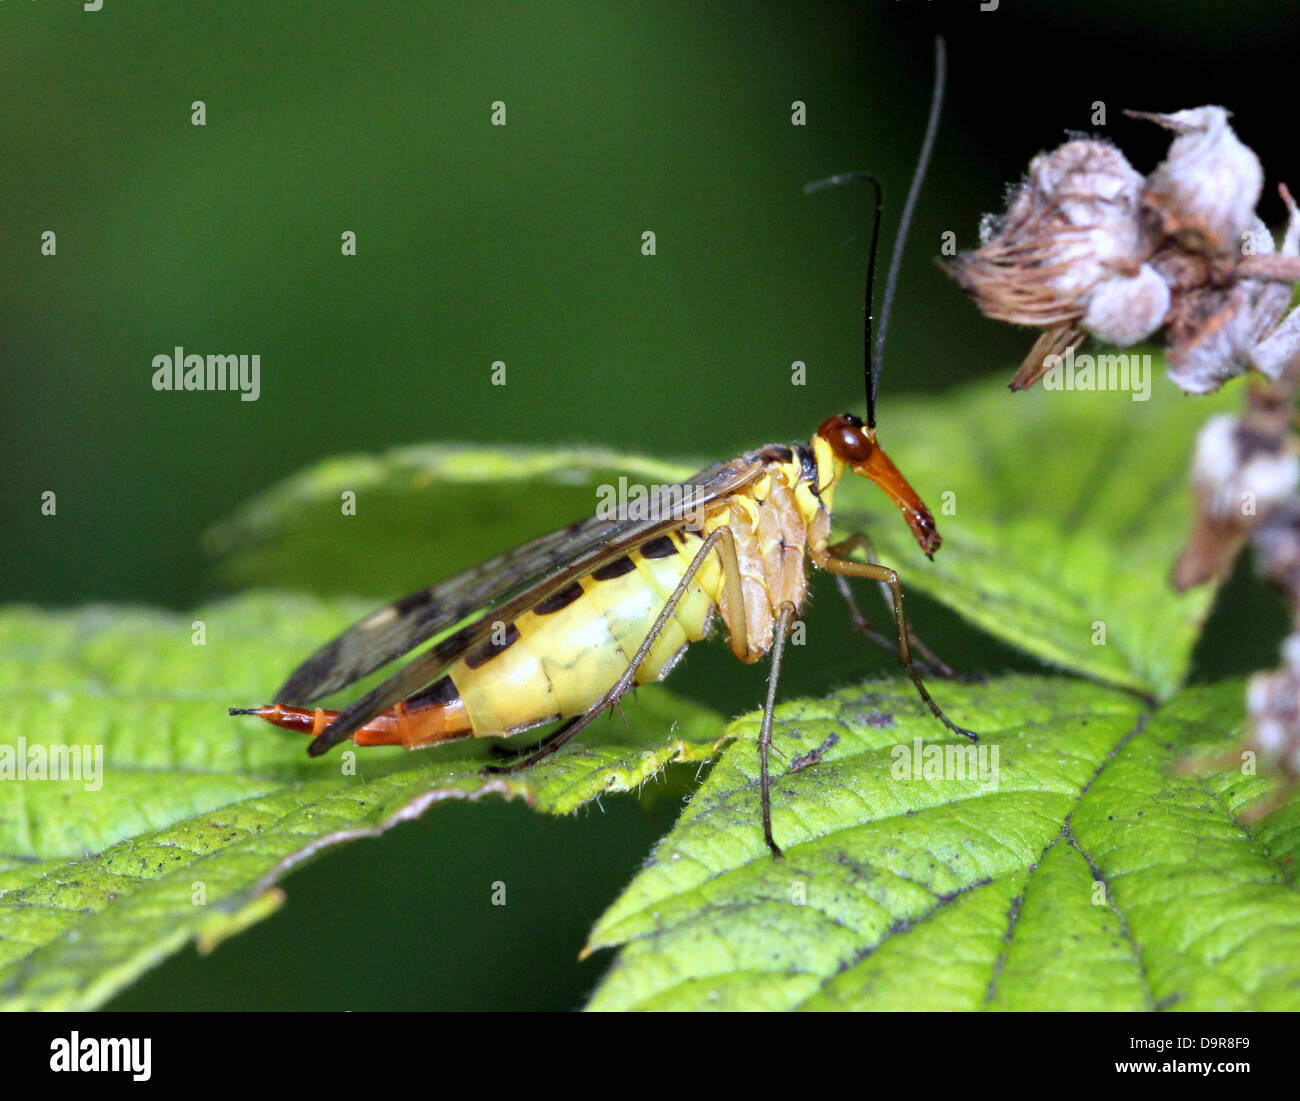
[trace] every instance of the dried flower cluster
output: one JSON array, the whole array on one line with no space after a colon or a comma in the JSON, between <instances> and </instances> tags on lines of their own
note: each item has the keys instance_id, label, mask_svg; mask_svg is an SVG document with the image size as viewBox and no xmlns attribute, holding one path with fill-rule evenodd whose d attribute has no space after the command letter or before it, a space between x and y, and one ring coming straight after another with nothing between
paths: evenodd
<instances>
[{"instance_id":1,"label":"dried flower cluster","mask_svg":"<svg viewBox=\"0 0 1300 1101\"><path fill-rule=\"evenodd\" d=\"M1300 345L1300 313L1285 317L1292 284L1300 280L1300 217L1286 187L1279 188L1290 217L1280 250L1255 210L1264 182L1258 157L1235 136L1223 107L1208 106L1167 114L1128 113L1157 123L1176 135L1165 160L1144 180L1115 145L1100 139L1078 138L1032 160L1026 179L1010 193L1005 214L983 220L980 249L960 255L950 272L987 316L1044 330L1013 380L1012 389L1031 387L1047 370L1046 358L1079 346L1089 335L1111 345L1129 346L1165 329L1171 377L1185 392L1206 393L1253 367L1275 379Z\"/></svg>"},{"instance_id":2,"label":"dried flower cluster","mask_svg":"<svg viewBox=\"0 0 1300 1101\"><path fill-rule=\"evenodd\" d=\"M1300 309L1287 314L1293 286L1300 278L1300 215L1285 185L1278 187L1289 218L1280 249L1255 211L1264 184L1257 156L1234 135L1224 108L1207 106L1165 115L1128 112L1163 126L1175 135L1165 160L1144 180L1114 145L1098 139L1076 139L1033 159L1026 179L1010 192L1005 214L984 219L979 249L961 256L950 271L985 315L1044 330L1012 382L1012 390L1031 386L1063 355L1090 337L1121 347L1151 338L1163 328L1171 380L1188 393L1203 394L1252 369L1260 373L1248 388L1242 415L1212 417L1198 435L1192 473L1198 507L1192 534L1173 571L1172 582L1179 590L1223 576L1249 541L1260 573L1283 593L1293 614L1293 633L1283 642L1281 669L1253 676L1247 691L1248 748L1294 783L1300 780L1300 463L1291 426L1300 389ZM1252 817L1271 809L1271 802L1251 808Z\"/></svg>"},{"instance_id":3,"label":"dried flower cluster","mask_svg":"<svg viewBox=\"0 0 1300 1101\"><path fill-rule=\"evenodd\" d=\"M1246 747L1257 754L1264 766L1280 770L1291 786L1300 781L1300 491L1300 462L1291 426L1300 380L1299 353L1288 362L1275 383L1258 382L1248 387L1245 411L1239 416L1220 415L1210 419L1198 435L1192 471L1197 504L1192 535L1173 569L1172 582L1182 590L1226 574L1246 541L1253 547L1257 571L1284 596L1292 613L1292 633L1282 642L1282 669L1255 674L1249 682L1246 701L1249 729ZM1273 808L1275 800L1252 807L1247 817L1257 817Z\"/></svg>"}]
</instances>

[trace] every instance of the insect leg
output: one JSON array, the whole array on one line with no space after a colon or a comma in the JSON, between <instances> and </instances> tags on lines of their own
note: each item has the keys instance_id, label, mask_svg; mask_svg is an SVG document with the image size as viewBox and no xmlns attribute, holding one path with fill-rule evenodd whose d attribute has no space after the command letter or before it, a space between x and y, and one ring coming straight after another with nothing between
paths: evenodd
<instances>
[{"instance_id":1,"label":"insect leg","mask_svg":"<svg viewBox=\"0 0 1300 1101\"><path fill-rule=\"evenodd\" d=\"M663 606L646 637L632 657L627 668L610 689L583 714L572 719L537 745L536 750L520 761L500 766L488 766L484 771L494 774L513 773L527 768L551 755L594 720L604 709L617 703L633 684L638 670L654 646L696 574L713 548L722 543L725 573L728 554L731 562L736 560L734 541L729 528L720 527L706 537L669 598Z\"/></svg>"},{"instance_id":2,"label":"insect leg","mask_svg":"<svg viewBox=\"0 0 1300 1101\"><path fill-rule=\"evenodd\" d=\"M555 731L528 749L518 751L514 756L528 755L521 760L512 760L510 764L484 766L483 773L492 775L509 774L521 771L554 754L575 735L591 723L599 713L603 704L598 704L582 715L572 718Z\"/></svg>"},{"instance_id":3,"label":"insect leg","mask_svg":"<svg viewBox=\"0 0 1300 1101\"><path fill-rule=\"evenodd\" d=\"M829 549L811 555L815 564L831 573L846 577L858 577L886 583L891 591L898 635L898 652L900 660L907 670L920 696L937 718L952 731L977 741L977 734L952 722L930 696L912 660L908 628L904 612L901 586L897 573L891 569L872 563L861 563L835 556Z\"/></svg>"},{"instance_id":4,"label":"insect leg","mask_svg":"<svg viewBox=\"0 0 1300 1101\"><path fill-rule=\"evenodd\" d=\"M783 852L774 840L771 822L769 751L771 745L773 716L784 648L790 625L796 613L796 608L792 602L786 600L781 606L774 632L767 694L758 742L760 759L761 809L765 840L775 860L783 860Z\"/></svg>"},{"instance_id":5,"label":"insect leg","mask_svg":"<svg viewBox=\"0 0 1300 1101\"><path fill-rule=\"evenodd\" d=\"M895 644L872 626L860 610L844 577L836 574L836 583L849 608L854 628L864 634L874 642L891 652L895 651ZM920 659L917 663L925 668L926 672L950 679L964 679L935 654L908 625L908 642ZM865 549L868 562L878 566L873 544L866 533L856 533L829 548L830 553L839 558L847 559L860 546ZM893 594L888 582L881 580L880 587L887 603L894 609Z\"/></svg>"},{"instance_id":6,"label":"insect leg","mask_svg":"<svg viewBox=\"0 0 1300 1101\"><path fill-rule=\"evenodd\" d=\"M837 575L835 579L836 585L848 608L853 629L881 648L892 654L897 655L897 645L894 639L877 630L862 612L846 580ZM925 648L918 637L913 633L909 639L917 655L913 660L926 676L938 676L960 679L966 678L958 674ZM935 659L934 663L924 658L923 652Z\"/></svg>"}]
</instances>

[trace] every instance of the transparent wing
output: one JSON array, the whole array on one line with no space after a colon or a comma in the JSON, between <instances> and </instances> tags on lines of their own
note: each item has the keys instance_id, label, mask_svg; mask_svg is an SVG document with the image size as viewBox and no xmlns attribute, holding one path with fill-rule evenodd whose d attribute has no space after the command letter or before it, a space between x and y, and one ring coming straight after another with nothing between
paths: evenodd
<instances>
[{"instance_id":1,"label":"transparent wing","mask_svg":"<svg viewBox=\"0 0 1300 1101\"><path fill-rule=\"evenodd\" d=\"M618 522L593 517L540 537L451 578L411 594L372 613L317 650L295 669L275 695L276 702L302 708L360 679L423 642L528 583L530 579L613 536Z\"/></svg>"},{"instance_id":2,"label":"transparent wing","mask_svg":"<svg viewBox=\"0 0 1300 1101\"><path fill-rule=\"evenodd\" d=\"M487 638L496 622L511 622L555 592L657 535L689 523L696 513L755 480L762 472L762 464L742 459L710 467L678 486L668 499L679 503L642 519L591 518L544 536L455 577L411 595L368 616L314 653L293 672L276 696L276 702L301 707L348 685L479 611L477 618L423 653L339 714L331 726L312 742L311 753L319 755L389 708L432 682L469 649Z\"/></svg>"}]
</instances>

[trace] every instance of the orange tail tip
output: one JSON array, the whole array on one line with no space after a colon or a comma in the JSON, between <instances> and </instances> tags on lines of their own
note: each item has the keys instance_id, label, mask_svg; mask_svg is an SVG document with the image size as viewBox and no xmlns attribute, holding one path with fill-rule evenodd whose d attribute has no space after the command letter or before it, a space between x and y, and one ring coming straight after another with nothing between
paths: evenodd
<instances>
[{"instance_id":1,"label":"orange tail tip","mask_svg":"<svg viewBox=\"0 0 1300 1101\"><path fill-rule=\"evenodd\" d=\"M356 745L400 745L410 748L419 748L462 737L473 733L464 704L458 699L412 710L402 704L376 717L355 732L352 739ZM278 727L318 736L338 717L339 711L292 707L276 704L255 708L245 709L229 708L229 715L255 715Z\"/></svg>"},{"instance_id":2,"label":"orange tail tip","mask_svg":"<svg viewBox=\"0 0 1300 1101\"><path fill-rule=\"evenodd\" d=\"M288 707L276 704L255 708L245 709L229 708L230 716L243 715L255 715L281 728L306 732L316 737L339 712L317 709L307 709Z\"/></svg>"}]
</instances>

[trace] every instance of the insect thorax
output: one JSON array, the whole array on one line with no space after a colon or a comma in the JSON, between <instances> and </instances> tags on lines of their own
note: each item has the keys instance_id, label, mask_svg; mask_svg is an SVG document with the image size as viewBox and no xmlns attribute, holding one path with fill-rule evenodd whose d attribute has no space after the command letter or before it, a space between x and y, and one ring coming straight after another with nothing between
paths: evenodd
<instances>
[{"instance_id":1,"label":"insect thorax","mask_svg":"<svg viewBox=\"0 0 1300 1101\"><path fill-rule=\"evenodd\" d=\"M732 531L743 592L744 635L748 643L747 661L756 661L770 650L776 617L787 600L800 612L807 599L806 555L809 549L825 549L830 527L830 493L842 467L825 446L809 445L773 445L747 454L744 459L764 466L762 476L712 509L703 526L705 535L724 525ZM732 637L736 638L738 609L731 607L720 570L710 592Z\"/></svg>"}]
</instances>

